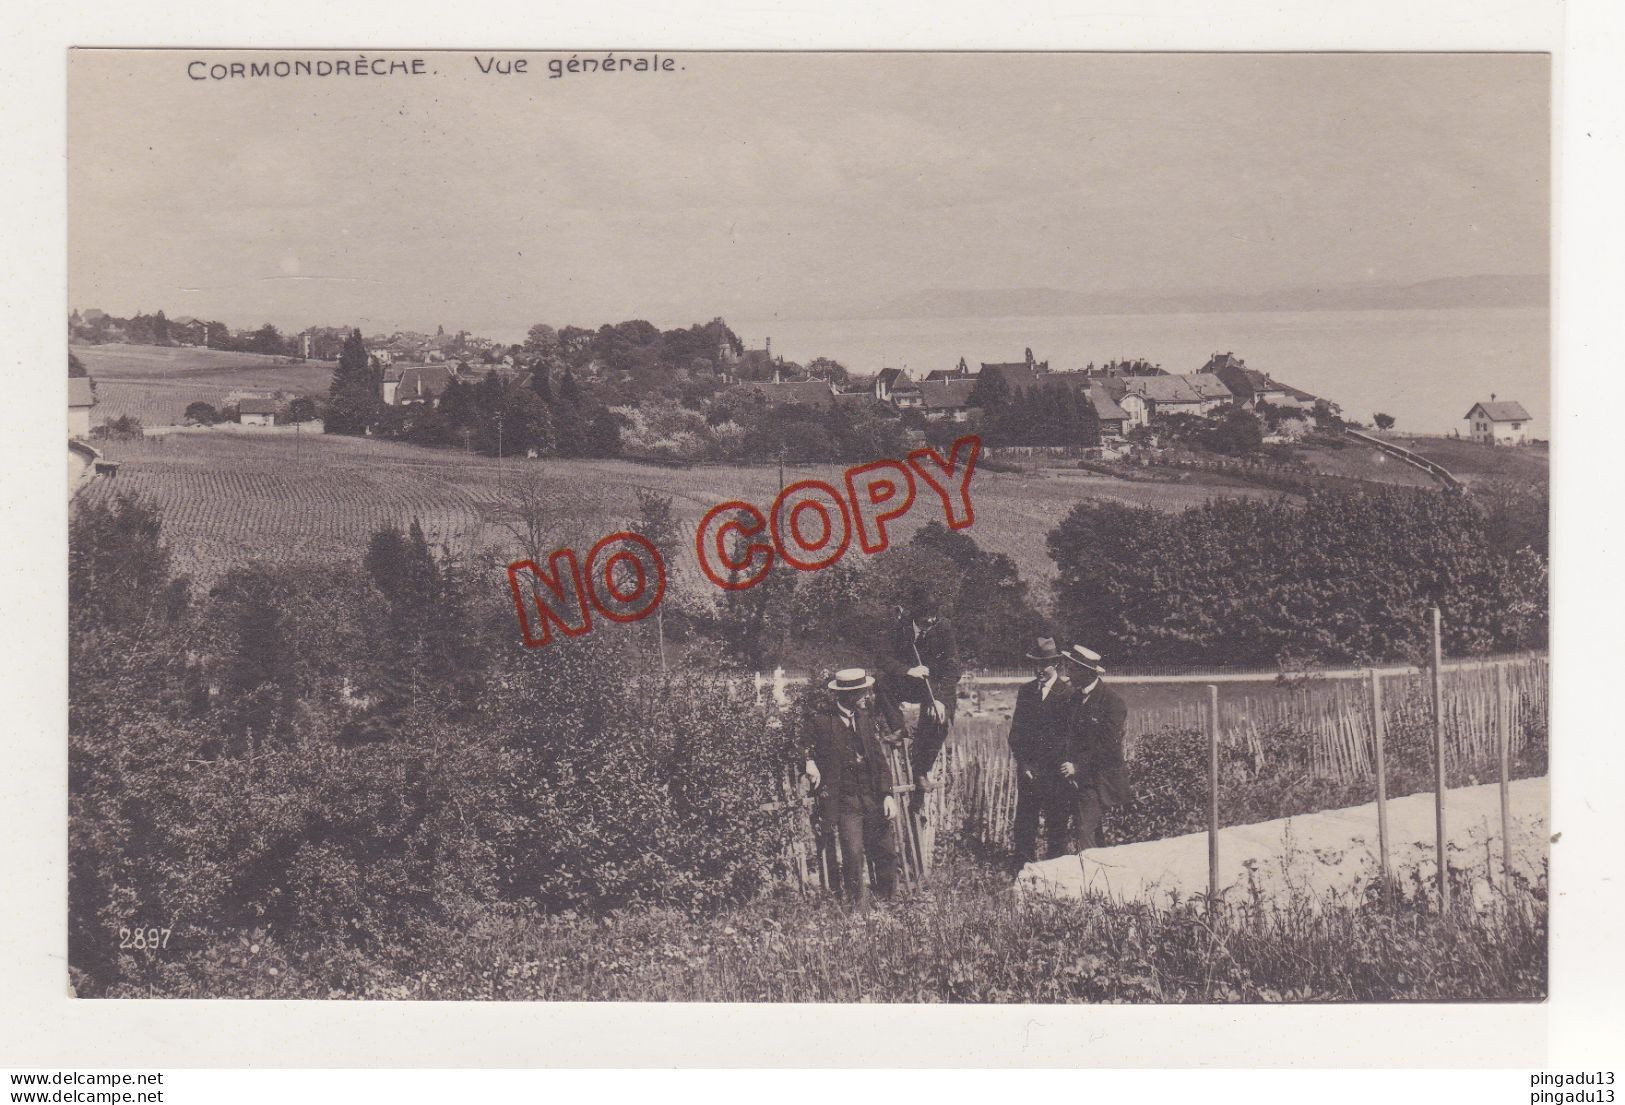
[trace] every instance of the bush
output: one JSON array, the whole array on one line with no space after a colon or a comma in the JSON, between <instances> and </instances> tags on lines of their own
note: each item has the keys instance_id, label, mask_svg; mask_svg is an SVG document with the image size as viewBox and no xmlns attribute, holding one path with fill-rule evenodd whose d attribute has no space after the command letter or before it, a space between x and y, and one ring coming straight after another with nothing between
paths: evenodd
<instances>
[{"instance_id":1,"label":"bush","mask_svg":"<svg viewBox=\"0 0 1625 1105\"><path fill-rule=\"evenodd\" d=\"M749 898L766 885L794 827L778 783L790 759L789 734L772 726L755 702L739 701L721 679L696 672L674 673L672 680L630 687L614 640L562 641L516 661L500 680L507 687L482 718L520 757L515 794L516 830L503 855L502 869L508 895L532 899L545 908L601 911L630 906L663 905L695 910Z\"/></svg>"},{"instance_id":2,"label":"bush","mask_svg":"<svg viewBox=\"0 0 1625 1105\"><path fill-rule=\"evenodd\" d=\"M1309 663L1362 663L1420 659L1426 650L1425 610L1433 602L1442 608L1446 652L1460 655L1543 647L1546 634L1546 561L1528 545L1507 549L1476 505L1462 494L1394 489L1356 492L1314 491L1301 506L1284 501L1218 500L1175 514L1108 503L1080 502L1047 537L1060 573L1057 589L1059 619L1136 662L1245 666Z\"/></svg>"},{"instance_id":3,"label":"bush","mask_svg":"<svg viewBox=\"0 0 1625 1105\"><path fill-rule=\"evenodd\" d=\"M70 734L70 963L80 975L81 992L93 992L139 973L142 959L117 953L119 926L171 927L170 951L178 955L204 948L232 930L254 929L274 934L292 947L410 948L425 940L442 938L496 897L495 843L507 833L507 808L492 800L513 776L503 751L451 729L425 724L422 742L340 750L328 734L311 733L305 743L251 756L210 758L208 728L141 710L102 730Z\"/></svg>"}]
</instances>

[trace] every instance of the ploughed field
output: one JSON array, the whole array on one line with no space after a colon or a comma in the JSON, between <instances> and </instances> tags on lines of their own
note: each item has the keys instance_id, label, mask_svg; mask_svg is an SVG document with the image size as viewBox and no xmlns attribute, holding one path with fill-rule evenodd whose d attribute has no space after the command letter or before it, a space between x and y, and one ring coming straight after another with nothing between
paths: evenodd
<instances>
[{"instance_id":1,"label":"ploughed field","mask_svg":"<svg viewBox=\"0 0 1625 1105\"><path fill-rule=\"evenodd\" d=\"M699 575L692 550L694 527L709 508L728 499L743 498L766 510L779 490L777 466L725 466L679 469L614 460L504 460L369 439L332 435L270 436L243 430L98 443L108 458L122 463L117 477L94 480L82 494L91 497L131 491L152 498L162 510L166 537L180 568L204 583L245 560L358 560L375 529L419 521L430 541L456 557L500 566L521 551L510 512L526 488L534 488L547 508L549 544L586 550L597 539L637 518L637 488L648 488L671 497L684 535L684 550L669 567L674 588L716 593ZM970 489L976 521L968 531L984 548L1009 554L1040 596L1055 572L1044 539L1072 505L1085 498L1105 498L1174 511L1219 495L1270 495L1268 491L1192 483L1152 484L1070 472L1005 474L978 468ZM891 526L892 540L905 540L923 524L943 516L938 498L923 488L911 511ZM839 487L843 465L787 466L785 481L819 477ZM847 556L863 556L855 542Z\"/></svg>"},{"instance_id":2,"label":"ploughed field","mask_svg":"<svg viewBox=\"0 0 1625 1105\"><path fill-rule=\"evenodd\" d=\"M218 407L238 393L324 396L328 392L334 367L331 362L297 362L288 358L196 348L108 344L104 345L72 345L69 350L81 361L96 384L97 401L91 412L92 426L131 414L147 426L176 425L182 423L186 406L199 400Z\"/></svg>"}]
</instances>

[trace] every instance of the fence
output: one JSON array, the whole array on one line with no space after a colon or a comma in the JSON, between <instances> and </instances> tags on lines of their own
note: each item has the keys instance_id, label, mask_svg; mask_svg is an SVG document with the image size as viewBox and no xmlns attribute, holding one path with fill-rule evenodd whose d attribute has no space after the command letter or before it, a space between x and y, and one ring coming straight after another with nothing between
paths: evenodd
<instances>
[{"instance_id":1,"label":"fence","mask_svg":"<svg viewBox=\"0 0 1625 1105\"><path fill-rule=\"evenodd\" d=\"M1327 677L1308 681L1289 681L1272 688L1251 684L1242 692L1218 685L1218 746L1257 775L1270 759L1278 769L1290 766L1307 778L1345 785L1375 784L1376 720L1371 707L1370 670L1354 678ZM1465 783L1498 766L1500 719L1505 716L1512 759L1522 758L1533 733L1543 740L1547 719L1549 665L1544 655L1445 667L1442 674L1444 739L1449 777ZM943 822L990 845L1008 846L1014 817L1015 768L1006 743L1006 717L963 718L943 755ZM1405 770L1411 779L1423 774L1432 743L1431 671L1377 668L1389 775ZM1130 710L1124 745L1132 773L1139 746L1153 736L1173 732L1208 733L1212 711L1206 701ZM1184 682L1200 677L1155 677ZM1200 765L1192 762L1190 772L1200 775Z\"/></svg>"},{"instance_id":2,"label":"fence","mask_svg":"<svg viewBox=\"0 0 1625 1105\"><path fill-rule=\"evenodd\" d=\"M1205 822L1209 768L1200 754L1203 737L1212 733L1212 750L1237 777L1271 785L1290 778L1304 803L1325 802L1315 808L1288 808L1282 817L1371 800L1376 786L1380 719L1386 781L1397 781L1396 796L1432 787L1436 736L1441 739L1449 785L1478 783L1511 760L1543 772L1549 693L1549 664L1543 653L1506 658L1462 660L1440 664L1440 727L1434 727L1432 668L1403 667L1327 670L1308 677L1290 672L1271 684L1264 672L1115 676L1113 685L1206 683L1202 701L1130 708L1125 747L1137 801L1190 820L1181 827L1129 835L1136 839L1199 830ZM934 785L924 798L924 820L897 824L904 882L927 877L936 830L945 829L1001 850L1012 843L1017 790L1016 769L1007 747L1008 712L979 710L981 694L1031 679L1013 674L972 673L964 680L971 708L961 714L933 772ZM795 880L804 887L831 886L833 870L810 830L789 859ZM1179 779L1147 778L1136 760L1143 746L1173 734L1191 738L1172 757ZM756 696L785 698L788 686L804 679L781 671L756 679ZM1232 821L1257 806L1232 791L1223 801ZM913 787L898 787L899 807L906 810ZM1143 816L1133 827L1143 830L1157 820Z\"/></svg>"}]
</instances>

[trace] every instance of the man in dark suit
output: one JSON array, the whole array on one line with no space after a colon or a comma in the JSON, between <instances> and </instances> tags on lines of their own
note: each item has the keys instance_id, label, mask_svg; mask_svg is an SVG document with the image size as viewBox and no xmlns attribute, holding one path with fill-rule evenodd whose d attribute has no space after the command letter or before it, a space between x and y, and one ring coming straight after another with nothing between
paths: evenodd
<instances>
[{"instance_id":1,"label":"man in dark suit","mask_svg":"<svg viewBox=\"0 0 1625 1105\"><path fill-rule=\"evenodd\" d=\"M903 729L902 703L918 703L921 709L913 736L911 762L917 802L926 788L926 780L946 740L956 709L958 684L962 671L953 624L941 617L937 599L928 586L914 588L886 640L878 665L881 678L875 694L889 732Z\"/></svg>"},{"instance_id":2,"label":"man in dark suit","mask_svg":"<svg viewBox=\"0 0 1625 1105\"><path fill-rule=\"evenodd\" d=\"M1073 667L1076 692L1072 699L1073 720L1068 754L1060 769L1073 793L1074 844L1078 851L1102 846L1101 825L1106 812L1126 801L1129 791L1123 749L1127 708L1122 699L1102 682L1104 670L1101 654L1076 643L1065 650L1066 661Z\"/></svg>"},{"instance_id":3,"label":"man in dark suit","mask_svg":"<svg viewBox=\"0 0 1625 1105\"><path fill-rule=\"evenodd\" d=\"M1074 721L1073 702L1074 691L1064 659L1053 638L1044 637L1027 656L1034 666L1035 679L1019 688L1009 735L1009 744L1017 765L1017 799L1014 830L1017 855L1022 862L1037 861L1037 833L1041 817L1045 824L1050 857L1065 852L1073 796L1062 768L1068 758Z\"/></svg>"},{"instance_id":4,"label":"man in dark suit","mask_svg":"<svg viewBox=\"0 0 1625 1105\"><path fill-rule=\"evenodd\" d=\"M875 714L865 702L875 682L863 668L839 670L826 687L833 693L813 711L808 723L806 772L814 787L823 826L832 827L840 843L840 871L846 897L867 909L871 893L865 878L866 858L874 864L876 892L885 899L894 893L897 875L897 852L892 823L897 814L892 775Z\"/></svg>"}]
</instances>

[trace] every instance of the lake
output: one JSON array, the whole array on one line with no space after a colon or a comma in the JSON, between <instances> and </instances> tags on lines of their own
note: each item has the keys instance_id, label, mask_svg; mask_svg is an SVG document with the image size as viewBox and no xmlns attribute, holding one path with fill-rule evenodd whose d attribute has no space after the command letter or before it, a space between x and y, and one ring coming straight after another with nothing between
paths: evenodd
<instances>
[{"instance_id":1,"label":"lake","mask_svg":"<svg viewBox=\"0 0 1625 1105\"><path fill-rule=\"evenodd\" d=\"M1088 362L1142 358L1175 373L1196 372L1214 352L1232 352L1278 380L1339 402L1347 416L1368 423L1377 410L1394 415L1401 430L1445 433L1465 427L1462 417L1475 400L1496 396L1521 402L1532 415L1535 436L1550 437L1549 312L1544 308L1469 309L930 319L798 320L790 318L728 320L749 347L759 348L770 335L775 353L801 363L817 356L833 357L856 373L872 373L885 366L907 367L917 379L934 368L951 369L963 355L974 372L980 361L1021 361L1026 346L1055 370L1082 368Z\"/></svg>"}]
</instances>

